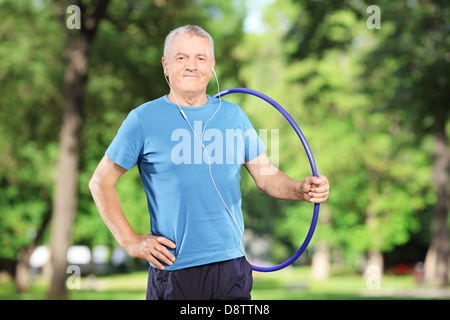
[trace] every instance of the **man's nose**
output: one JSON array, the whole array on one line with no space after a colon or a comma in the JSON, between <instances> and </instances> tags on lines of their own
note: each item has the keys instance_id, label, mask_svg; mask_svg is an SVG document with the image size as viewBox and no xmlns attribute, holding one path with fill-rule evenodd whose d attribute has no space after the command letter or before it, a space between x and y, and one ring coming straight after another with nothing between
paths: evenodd
<instances>
[{"instance_id":1,"label":"man's nose","mask_svg":"<svg viewBox=\"0 0 450 320\"><path fill-rule=\"evenodd\" d=\"M196 71L197 69L197 65L192 61L190 61L186 64L185 68L186 70L191 71Z\"/></svg>"}]
</instances>

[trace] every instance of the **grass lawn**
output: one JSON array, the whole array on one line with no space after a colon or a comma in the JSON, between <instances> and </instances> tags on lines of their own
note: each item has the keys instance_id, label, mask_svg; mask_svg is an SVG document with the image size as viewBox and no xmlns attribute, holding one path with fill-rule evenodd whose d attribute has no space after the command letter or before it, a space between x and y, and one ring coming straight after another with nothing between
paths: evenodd
<instances>
[{"instance_id":1,"label":"grass lawn","mask_svg":"<svg viewBox=\"0 0 450 320\"><path fill-rule=\"evenodd\" d=\"M333 275L326 281L317 281L312 279L309 267L290 267L279 271L268 273L255 273L252 294L252 300L267 300L336 299L409 299L431 298L450 299L450 288L438 291L429 289L417 288L413 275L398 276L386 275L382 277L380 289L368 289L365 279L360 275L351 275L347 274ZM145 299L147 271L119 274L102 277L82 277L81 282L81 289L70 290L70 299L81 300L140 300ZM34 281L28 293L20 294L15 293L13 281L3 276L0 280L0 299L46 299L48 284L44 279L38 278Z\"/></svg>"}]
</instances>

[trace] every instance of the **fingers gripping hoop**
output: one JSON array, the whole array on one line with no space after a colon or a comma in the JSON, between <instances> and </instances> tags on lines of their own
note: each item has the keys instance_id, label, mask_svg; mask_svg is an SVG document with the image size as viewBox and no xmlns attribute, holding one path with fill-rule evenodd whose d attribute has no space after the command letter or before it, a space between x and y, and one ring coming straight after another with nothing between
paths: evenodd
<instances>
[{"instance_id":1,"label":"fingers gripping hoop","mask_svg":"<svg viewBox=\"0 0 450 320\"><path fill-rule=\"evenodd\" d=\"M217 98L233 93L243 93L253 95L269 103L283 115L293 128L302 142L305 151L309 160L313 175L318 177L317 169L313 155L307 141L298 125L285 109L275 101L269 97L255 90L244 88L233 88L222 91L214 96ZM303 243L295 254L290 258L284 262L276 266L268 267L264 267L252 265L252 270L263 272L267 272L276 271L286 267L294 262L304 251L308 245L314 233L317 224L320 206L320 204L315 203L314 208L313 215L310 227L306 237Z\"/></svg>"}]
</instances>

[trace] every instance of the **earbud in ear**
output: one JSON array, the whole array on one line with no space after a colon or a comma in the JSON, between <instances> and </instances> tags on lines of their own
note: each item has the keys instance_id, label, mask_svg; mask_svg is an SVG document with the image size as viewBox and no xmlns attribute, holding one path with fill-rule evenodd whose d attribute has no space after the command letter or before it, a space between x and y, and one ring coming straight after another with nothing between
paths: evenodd
<instances>
[{"instance_id":1,"label":"earbud in ear","mask_svg":"<svg viewBox=\"0 0 450 320\"><path fill-rule=\"evenodd\" d=\"M164 74L168 74L166 73L167 71L167 67L165 67L164 72Z\"/></svg>"}]
</instances>

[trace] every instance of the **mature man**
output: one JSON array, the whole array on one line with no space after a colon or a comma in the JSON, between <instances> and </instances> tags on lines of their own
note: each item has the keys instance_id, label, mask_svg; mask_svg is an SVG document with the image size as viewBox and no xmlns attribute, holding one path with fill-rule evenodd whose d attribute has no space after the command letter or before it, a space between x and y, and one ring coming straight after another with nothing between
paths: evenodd
<instances>
[{"instance_id":1,"label":"mature man","mask_svg":"<svg viewBox=\"0 0 450 320\"><path fill-rule=\"evenodd\" d=\"M240 177L239 172L243 163L259 188L274 198L321 203L328 198L329 185L326 176L308 177L302 182L293 180L272 165L265 154L265 147L242 109L235 104L206 95L206 89L209 81L215 72L214 44L210 35L200 27L188 25L173 30L166 38L162 65L170 87L170 94L143 104L129 113L91 178L89 186L95 202L104 221L118 242L131 256L147 260L150 264L148 282L147 299L249 299L252 286L252 275L251 266L245 257L242 239L244 227L241 208ZM121 176L137 164L146 194L151 221L151 234L136 235L123 213L115 186ZM230 141L215 141L222 137L231 137ZM214 157L210 146L215 142Z\"/></svg>"}]
</instances>

